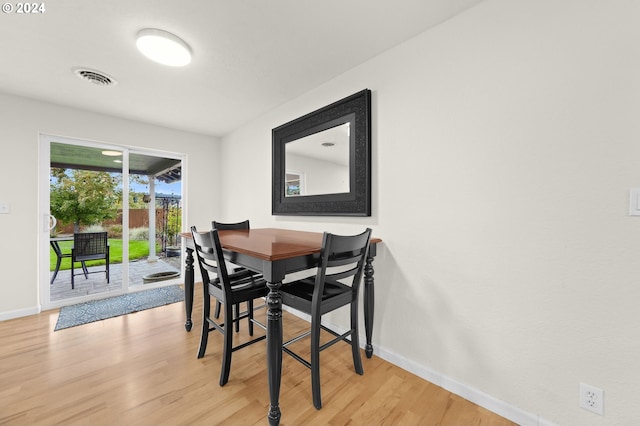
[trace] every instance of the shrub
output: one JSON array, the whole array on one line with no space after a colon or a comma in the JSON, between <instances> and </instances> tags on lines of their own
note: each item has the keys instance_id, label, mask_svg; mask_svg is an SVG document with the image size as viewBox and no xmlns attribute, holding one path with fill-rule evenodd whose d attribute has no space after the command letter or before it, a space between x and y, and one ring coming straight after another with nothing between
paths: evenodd
<instances>
[{"instance_id":1,"label":"shrub","mask_svg":"<svg viewBox=\"0 0 640 426\"><path fill-rule=\"evenodd\" d=\"M123 229L122 225L110 225L107 230L109 239L110 238L121 238Z\"/></svg>"},{"instance_id":2,"label":"shrub","mask_svg":"<svg viewBox=\"0 0 640 426\"><path fill-rule=\"evenodd\" d=\"M149 233L148 228L144 227L140 227L138 228L134 228L130 230L129 235L129 239L132 240L139 240L141 241L148 240L149 236Z\"/></svg>"},{"instance_id":3,"label":"shrub","mask_svg":"<svg viewBox=\"0 0 640 426\"><path fill-rule=\"evenodd\" d=\"M104 227L100 224L95 224L93 225L88 226L84 228L83 228L81 232L103 232L105 231Z\"/></svg>"}]
</instances>

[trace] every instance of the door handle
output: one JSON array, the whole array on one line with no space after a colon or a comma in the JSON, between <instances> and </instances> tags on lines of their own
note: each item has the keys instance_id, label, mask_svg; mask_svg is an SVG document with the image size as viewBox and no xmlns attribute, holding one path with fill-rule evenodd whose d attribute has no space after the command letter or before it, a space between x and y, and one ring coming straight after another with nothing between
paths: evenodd
<instances>
[{"instance_id":1,"label":"door handle","mask_svg":"<svg viewBox=\"0 0 640 426\"><path fill-rule=\"evenodd\" d=\"M57 223L57 219L53 215L49 214L46 214L45 217L44 231L46 232L50 231L55 227Z\"/></svg>"}]
</instances>

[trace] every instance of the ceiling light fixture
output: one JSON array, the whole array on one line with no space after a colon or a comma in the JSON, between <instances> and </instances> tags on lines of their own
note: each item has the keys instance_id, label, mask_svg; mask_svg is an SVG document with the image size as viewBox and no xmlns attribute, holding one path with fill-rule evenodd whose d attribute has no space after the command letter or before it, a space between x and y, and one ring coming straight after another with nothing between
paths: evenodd
<instances>
[{"instance_id":1,"label":"ceiling light fixture","mask_svg":"<svg viewBox=\"0 0 640 426\"><path fill-rule=\"evenodd\" d=\"M102 153L100 154L107 156L122 156L122 152L110 150L104 150L100 152Z\"/></svg>"},{"instance_id":2,"label":"ceiling light fixture","mask_svg":"<svg viewBox=\"0 0 640 426\"><path fill-rule=\"evenodd\" d=\"M138 31L136 46L147 58L159 63L170 66L185 66L191 62L191 50L187 44L181 39L173 34L159 29L153 29L149 28Z\"/></svg>"}]
</instances>

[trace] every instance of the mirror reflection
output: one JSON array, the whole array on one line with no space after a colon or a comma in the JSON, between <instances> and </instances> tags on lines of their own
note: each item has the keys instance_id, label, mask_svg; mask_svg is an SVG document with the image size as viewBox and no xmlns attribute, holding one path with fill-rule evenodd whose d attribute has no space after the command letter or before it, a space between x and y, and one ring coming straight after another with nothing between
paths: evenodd
<instances>
[{"instance_id":1,"label":"mirror reflection","mask_svg":"<svg viewBox=\"0 0 640 426\"><path fill-rule=\"evenodd\" d=\"M350 155L350 121L338 126L285 143L285 180L284 196L289 197L327 194L350 193L350 183L349 163Z\"/></svg>"}]
</instances>

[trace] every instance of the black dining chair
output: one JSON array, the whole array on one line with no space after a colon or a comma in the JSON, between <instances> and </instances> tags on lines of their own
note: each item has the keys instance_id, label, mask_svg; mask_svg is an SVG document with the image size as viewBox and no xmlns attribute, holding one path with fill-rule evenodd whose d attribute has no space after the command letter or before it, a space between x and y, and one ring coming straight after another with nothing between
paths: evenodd
<instances>
[{"instance_id":1,"label":"black dining chair","mask_svg":"<svg viewBox=\"0 0 640 426\"><path fill-rule=\"evenodd\" d=\"M109 284L109 248L107 232L90 232L88 233L74 233L74 245L71 252L71 279L72 289L75 289L75 276L82 274L87 278L89 273L98 273L105 272L107 281ZM105 270L88 271L85 262L93 260L105 260ZM75 273L74 266L76 262L81 262L82 266L82 272L78 274Z\"/></svg>"},{"instance_id":2,"label":"black dining chair","mask_svg":"<svg viewBox=\"0 0 640 426\"><path fill-rule=\"evenodd\" d=\"M362 234L351 236L343 236L324 232L317 275L283 284L281 288L283 304L311 316L311 330L283 343L283 350L311 370L313 402L316 409L322 409L320 382L320 352L340 341L345 341L351 345L354 366L356 373L362 375L363 370L359 346L358 323L358 292L363 273L363 268L369 248L371 229L367 228ZM321 320L323 315L346 305L350 305L350 328L347 332L339 333L322 324ZM287 347L293 343L309 335L311 336L311 358L310 362ZM320 345L321 329L335 336L333 340Z\"/></svg>"},{"instance_id":3,"label":"black dining chair","mask_svg":"<svg viewBox=\"0 0 640 426\"><path fill-rule=\"evenodd\" d=\"M218 234L218 230L214 229L206 232L198 232L194 225L191 229L194 245L203 281L203 323L198 358L204 357L207 346L209 333L216 330L222 333L224 342L219 386L224 386L229 378L232 352L265 339L266 334L233 347L233 339L232 324L245 318L249 319L249 335L253 337L254 323L266 331L266 326L254 319L254 310L253 299L264 297L269 293L264 279L251 275L231 278L228 272ZM223 323L217 322L210 314L210 308L211 296L225 305ZM247 301L247 311L234 314L230 307Z\"/></svg>"},{"instance_id":4,"label":"black dining chair","mask_svg":"<svg viewBox=\"0 0 640 426\"><path fill-rule=\"evenodd\" d=\"M245 221L233 223L225 223L216 221L212 221L212 229L223 230L246 230L250 229L250 220L245 220ZM259 274L243 267L236 266L234 265L231 275L232 279L247 277L252 275L259 276ZM214 315L216 319L219 318L221 306L221 302L217 300ZM236 317L240 310L239 304L234 305ZM239 333L240 322L235 322L235 331Z\"/></svg>"}]
</instances>

